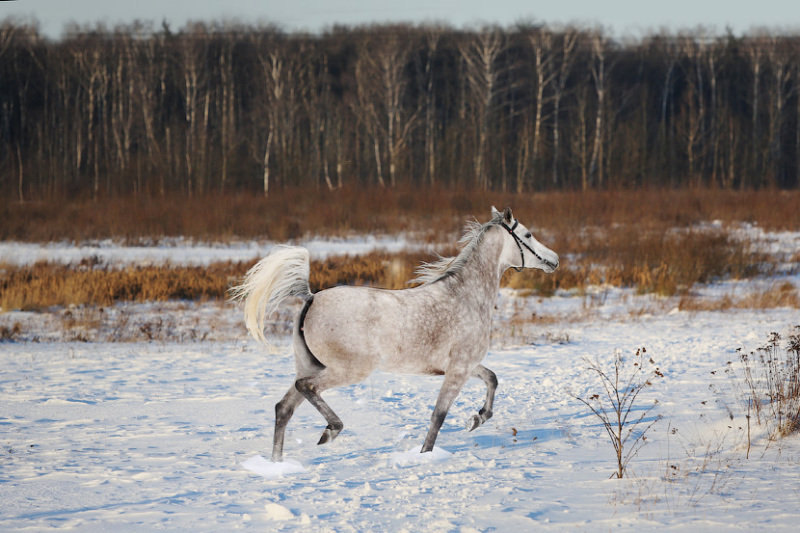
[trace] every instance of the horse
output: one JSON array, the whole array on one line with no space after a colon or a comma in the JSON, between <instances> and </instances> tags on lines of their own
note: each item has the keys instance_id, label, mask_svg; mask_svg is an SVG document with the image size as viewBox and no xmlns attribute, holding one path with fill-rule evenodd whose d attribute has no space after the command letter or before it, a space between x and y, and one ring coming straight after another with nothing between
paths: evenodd
<instances>
[{"instance_id":1,"label":"horse","mask_svg":"<svg viewBox=\"0 0 800 533\"><path fill-rule=\"evenodd\" d=\"M289 297L299 297L304 303L294 322L292 343L297 377L275 408L275 425L271 461L282 462L285 430L297 406L307 399L328 422L317 444L333 441L343 428L343 423L321 396L325 390L361 382L375 371L444 376L431 419L430 426L420 452L430 452L451 405L468 379L475 376L485 383L487 390L484 405L466 424L470 432L492 418L494 395L498 383L496 374L481 364L489 348L491 320L502 274L509 268L536 268L551 274L559 265L558 255L537 241L526 227L515 219L510 208L500 212L492 206L492 218L486 223L470 222L460 242L462 246L457 256L423 264L416 270L415 287L391 290L359 286L337 286L311 293L309 282L309 252L305 248L285 245L277 246L247 272L241 284L231 289L233 299L243 302L246 328L254 338L265 343L264 328L266 319Z\"/></svg>"}]
</instances>

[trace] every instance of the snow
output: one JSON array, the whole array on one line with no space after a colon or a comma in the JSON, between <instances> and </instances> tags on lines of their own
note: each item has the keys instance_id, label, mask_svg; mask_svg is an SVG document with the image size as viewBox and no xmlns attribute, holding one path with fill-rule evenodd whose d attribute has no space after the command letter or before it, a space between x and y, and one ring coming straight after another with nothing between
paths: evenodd
<instances>
[{"instance_id":1,"label":"snow","mask_svg":"<svg viewBox=\"0 0 800 533\"><path fill-rule=\"evenodd\" d=\"M421 454L418 448L414 448L404 451L400 451L392 453L392 461L395 466L401 467L442 462L448 460L453 454L441 447L436 447L429 453Z\"/></svg>"},{"instance_id":2,"label":"snow","mask_svg":"<svg viewBox=\"0 0 800 533\"><path fill-rule=\"evenodd\" d=\"M298 461L289 460L278 462L273 462L264 458L260 455L256 455L240 463L242 467L256 474L269 479L273 479L281 477L285 475L298 473L307 471Z\"/></svg>"},{"instance_id":3,"label":"snow","mask_svg":"<svg viewBox=\"0 0 800 533\"><path fill-rule=\"evenodd\" d=\"M491 350L483 363L500 378L492 419L470 433L464 425L482 404L486 387L477 379L469 381L453 405L432 454L419 454L442 378L376 373L360 384L327 391L324 396L346 425L335 442L316 446L325 422L307 402L299 407L287 430L284 464L270 463L275 404L292 384L293 368L286 314L275 321L274 347L266 348L246 338L239 309L228 303L121 304L104 310L102 319L86 320L85 342L75 342L76 326L65 327L62 315L69 312L73 322L91 310L78 308L37 313L0 313L0 327L21 323L20 341L0 343L0 530L229 531L545 531L649 530L672 531L795 531L800 514L800 436L769 442L758 425L751 428L752 447L748 459L745 411L727 362L737 360L737 349L752 350L763 344L771 331L785 332L800 323L796 308L687 312L678 310L676 300L600 286L584 294L559 293L551 298L525 298L507 288L500 292ZM586 369L585 357L609 369L617 349L630 356L643 345L665 375L636 400L640 409L658 399L653 416L661 415L623 480L609 479L615 469L613 450L600 421L573 397L600 390L596 375ZM703 297L714 298L732 289L709 286L697 290ZM146 324L162 324L150 342L143 333Z\"/></svg>"},{"instance_id":4,"label":"snow","mask_svg":"<svg viewBox=\"0 0 800 533\"><path fill-rule=\"evenodd\" d=\"M32 243L13 241L0 241L0 263L21 266L43 261L67 264L76 264L86 259L91 259L101 264L113 266L179 264L190 266L206 266L214 262L246 262L263 257L276 244L270 241L212 242L197 242L181 238L163 238L156 244L144 242L138 245L122 245L112 240L94 241L76 244L68 242ZM413 249L428 249L436 246L425 244L420 244L408 234L373 236L355 236L344 238L310 238L293 243L305 247L310 251L312 258L321 260L333 255L358 255L380 250L390 252Z\"/></svg>"}]
</instances>

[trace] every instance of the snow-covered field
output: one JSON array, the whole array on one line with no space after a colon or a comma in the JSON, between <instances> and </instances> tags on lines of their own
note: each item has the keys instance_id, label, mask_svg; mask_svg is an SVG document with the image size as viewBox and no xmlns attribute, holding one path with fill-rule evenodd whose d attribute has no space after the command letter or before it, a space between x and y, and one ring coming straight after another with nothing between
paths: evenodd
<instances>
[{"instance_id":1,"label":"snow-covered field","mask_svg":"<svg viewBox=\"0 0 800 533\"><path fill-rule=\"evenodd\" d=\"M0 264L27 265L42 261L76 265L85 259L91 259L107 266L178 264L192 266L202 266L221 261L244 262L263 257L276 244L269 241L242 241L233 243L197 242L181 238L163 238L156 242L133 245L122 245L114 240L92 241L76 244L64 241L44 244L13 241L0 241ZM314 258L321 259L334 255L356 255L378 250L397 252L402 250L430 248L429 244L420 244L411 236L403 234L388 236L353 236L345 238L329 239L307 238L294 243L306 247Z\"/></svg>"},{"instance_id":2,"label":"snow-covered field","mask_svg":"<svg viewBox=\"0 0 800 533\"><path fill-rule=\"evenodd\" d=\"M577 531L630 530L707 531L795 530L800 518L800 437L767 443L760 428L754 425L749 460L744 412L726 363L737 360L737 347L749 351L762 345L771 331L787 332L800 322L797 309L741 310L690 313L676 310L676 301L617 289L600 289L587 295L560 294L543 300L501 290L492 347L484 362L500 379L493 418L472 433L463 426L481 405L486 390L479 380L470 381L454 404L437 441L438 454L418 456L442 378L375 374L362 384L326 392L326 397L346 426L334 443L316 446L324 421L312 407L303 403L288 427L285 456L299 468L280 477L258 457L270 457L274 405L292 383L293 367L285 316L275 323L275 345L267 349L246 338L237 307L219 303L122 304L102 311L77 309L37 313L0 313L0 327L21 323L21 341L0 344L0 531L71 528L83 531L226 531L238 529L265 531ZM662 415L647 435L647 443L631 461L627 479L609 479L615 469L613 449L598 418L572 396L601 392L596 375L586 369L585 356L611 370L615 349L630 357L643 346L665 374L636 401L639 409L658 399L653 415ZM711 298L731 288L706 287L701 292ZM162 340L127 342L136 332ZM91 342L72 342L78 327ZM798 276L784 278L799 286Z\"/></svg>"}]
</instances>

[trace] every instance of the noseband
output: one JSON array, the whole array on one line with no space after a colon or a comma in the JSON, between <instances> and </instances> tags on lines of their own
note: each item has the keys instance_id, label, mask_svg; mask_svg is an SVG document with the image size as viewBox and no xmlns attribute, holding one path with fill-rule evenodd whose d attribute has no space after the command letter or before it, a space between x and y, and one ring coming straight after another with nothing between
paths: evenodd
<instances>
[{"instance_id":1,"label":"noseband","mask_svg":"<svg viewBox=\"0 0 800 533\"><path fill-rule=\"evenodd\" d=\"M507 230L514 239L518 247L521 256L522 264L520 267L512 266L517 272L521 272L525 268L525 264L523 246L535 256L539 260L546 264L551 264L547 261L546 261L515 233L514 230L518 225L518 220L515 219L513 225L509 227L504 221L499 224L506 230Z\"/></svg>"}]
</instances>

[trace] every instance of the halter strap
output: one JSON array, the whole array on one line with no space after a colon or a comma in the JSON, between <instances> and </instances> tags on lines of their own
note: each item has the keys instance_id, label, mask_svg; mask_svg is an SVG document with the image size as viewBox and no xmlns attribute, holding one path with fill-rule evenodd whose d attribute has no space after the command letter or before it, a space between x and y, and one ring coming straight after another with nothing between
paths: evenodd
<instances>
[{"instance_id":1,"label":"halter strap","mask_svg":"<svg viewBox=\"0 0 800 533\"><path fill-rule=\"evenodd\" d=\"M513 225L509 227L505 222L500 222L501 226L510 233L518 247L520 253L522 264L520 267L512 266L517 272L521 272L525 268L525 264L523 246L529 250L536 258L545 263L544 259L525 242L513 231L519 224L518 219L515 219Z\"/></svg>"}]
</instances>

